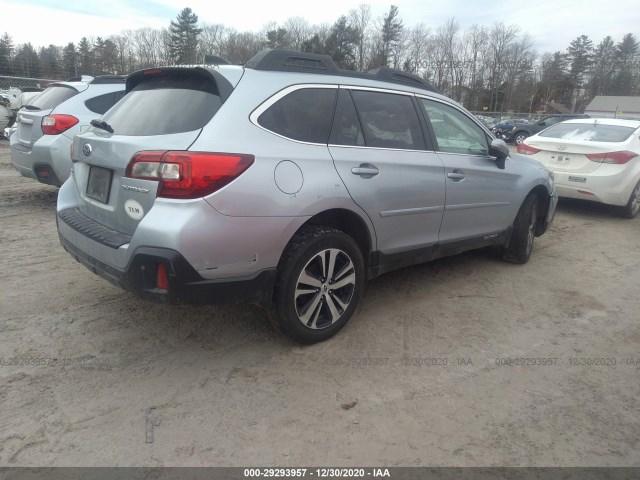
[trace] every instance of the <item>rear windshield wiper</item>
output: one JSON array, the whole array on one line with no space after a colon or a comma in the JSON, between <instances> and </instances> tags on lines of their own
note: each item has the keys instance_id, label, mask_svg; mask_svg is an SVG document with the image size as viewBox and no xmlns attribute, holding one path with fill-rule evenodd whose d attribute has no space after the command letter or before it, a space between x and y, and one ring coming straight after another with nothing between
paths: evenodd
<instances>
[{"instance_id":1,"label":"rear windshield wiper","mask_svg":"<svg viewBox=\"0 0 640 480\"><path fill-rule=\"evenodd\" d=\"M106 122L102 120L96 119L94 119L90 122L91 126L92 126L106 131L110 133L114 133L114 131L112 127Z\"/></svg>"}]
</instances>

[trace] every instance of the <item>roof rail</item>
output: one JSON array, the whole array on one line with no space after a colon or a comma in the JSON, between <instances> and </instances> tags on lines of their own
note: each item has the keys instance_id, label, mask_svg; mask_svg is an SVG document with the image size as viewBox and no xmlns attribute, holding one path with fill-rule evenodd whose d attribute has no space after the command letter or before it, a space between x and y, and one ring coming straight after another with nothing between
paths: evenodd
<instances>
[{"instance_id":1,"label":"roof rail","mask_svg":"<svg viewBox=\"0 0 640 480\"><path fill-rule=\"evenodd\" d=\"M430 83L417 75L401 70L384 67L381 67L367 72L380 80L395 83L401 83L418 88L425 89L430 91L440 93Z\"/></svg>"},{"instance_id":2,"label":"roof rail","mask_svg":"<svg viewBox=\"0 0 640 480\"><path fill-rule=\"evenodd\" d=\"M279 49L269 49L258 53L245 64L245 67L257 70L280 71L312 72L317 73L338 73L338 68L330 56L310 53Z\"/></svg>"},{"instance_id":3,"label":"roof rail","mask_svg":"<svg viewBox=\"0 0 640 480\"><path fill-rule=\"evenodd\" d=\"M95 78L88 83L95 84L124 84L126 79L126 75L102 75Z\"/></svg>"},{"instance_id":4,"label":"roof rail","mask_svg":"<svg viewBox=\"0 0 640 480\"><path fill-rule=\"evenodd\" d=\"M269 49L258 53L247 62L244 66L255 70L310 73L337 75L347 77L368 79L400 84L437 93L441 93L428 82L419 76L400 70L383 67L367 72L362 72L339 69L330 56L310 53L279 49Z\"/></svg>"}]
</instances>

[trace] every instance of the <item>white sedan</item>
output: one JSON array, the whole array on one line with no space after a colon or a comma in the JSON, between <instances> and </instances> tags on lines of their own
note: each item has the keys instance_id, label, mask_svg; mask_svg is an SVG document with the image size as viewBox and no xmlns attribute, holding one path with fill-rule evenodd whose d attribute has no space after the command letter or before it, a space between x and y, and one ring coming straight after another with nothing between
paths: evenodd
<instances>
[{"instance_id":1,"label":"white sedan","mask_svg":"<svg viewBox=\"0 0 640 480\"><path fill-rule=\"evenodd\" d=\"M559 196L582 199L620 206L622 215L628 218L634 218L640 209L640 120L627 120L608 118L592 118L571 120L556 124L541 132L528 138L516 148L518 153L528 155L537 160L554 173L555 181Z\"/></svg>"}]
</instances>

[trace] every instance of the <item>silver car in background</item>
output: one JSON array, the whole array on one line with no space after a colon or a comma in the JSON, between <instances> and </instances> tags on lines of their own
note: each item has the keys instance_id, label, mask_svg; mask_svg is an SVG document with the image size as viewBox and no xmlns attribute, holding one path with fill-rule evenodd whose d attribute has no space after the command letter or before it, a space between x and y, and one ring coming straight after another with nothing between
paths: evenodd
<instances>
[{"instance_id":1,"label":"silver car in background","mask_svg":"<svg viewBox=\"0 0 640 480\"><path fill-rule=\"evenodd\" d=\"M104 76L96 77L84 76L76 80L53 83L18 111L15 125L16 129L9 137L13 165L21 175L35 179L42 183L59 186L69 177L71 169L70 148L73 136L88 128L91 120L103 114L125 95L125 76Z\"/></svg>"},{"instance_id":2,"label":"silver car in background","mask_svg":"<svg viewBox=\"0 0 640 480\"><path fill-rule=\"evenodd\" d=\"M534 237L544 234L553 219L557 200L552 174L536 161L514 155L465 109L437 92L417 76L385 68L369 73L340 71L328 56L268 49L243 66L171 67L143 70L127 77L127 96L73 142L73 174L59 191L57 213L60 242L74 258L111 282L147 298L205 303L254 302L267 308L274 324L298 342L313 343L330 338L352 317L362 296L365 281L394 269L485 246L500 246L507 261L525 264L531 255Z\"/></svg>"}]
</instances>

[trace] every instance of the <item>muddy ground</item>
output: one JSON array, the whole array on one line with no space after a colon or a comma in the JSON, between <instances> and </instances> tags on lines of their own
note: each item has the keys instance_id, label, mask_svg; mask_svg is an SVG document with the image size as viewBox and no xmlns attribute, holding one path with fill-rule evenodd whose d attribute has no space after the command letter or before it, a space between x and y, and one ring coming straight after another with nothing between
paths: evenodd
<instances>
[{"instance_id":1,"label":"muddy ground","mask_svg":"<svg viewBox=\"0 0 640 480\"><path fill-rule=\"evenodd\" d=\"M250 306L200 307L155 305L126 294L77 264L59 245L55 225L56 189L19 177L10 164L7 141L0 141L0 465L239 466L361 466L581 466L640 465L640 220L620 220L609 207L562 200L551 232L537 240L531 261L525 266L505 264L491 251L477 251L388 274L370 283L362 310L335 339L310 347L297 346L273 330L260 309ZM147 443L145 412L152 406L153 443ZM497 365L505 358L526 358L527 365Z\"/></svg>"}]
</instances>

